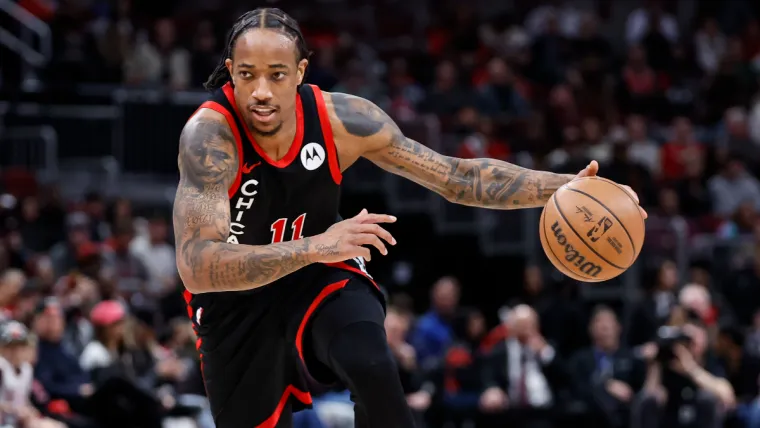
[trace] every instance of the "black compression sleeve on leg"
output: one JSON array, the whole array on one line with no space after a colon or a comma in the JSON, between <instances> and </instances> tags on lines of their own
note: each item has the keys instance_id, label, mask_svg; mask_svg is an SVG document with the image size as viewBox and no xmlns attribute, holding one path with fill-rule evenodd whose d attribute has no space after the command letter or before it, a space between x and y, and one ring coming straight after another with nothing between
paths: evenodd
<instances>
[{"instance_id":1,"label":"black compression sleeve on leg","mask_svg":"<svg viewBox=\"0 0 760 428\"><path fill-rule=\"evenodd\" d=\"M413 416L407 404L400 380L397 366L388 348L383 328L375 323L369 322L358 322L345 327L336 334L329 346L329 366L348 387L356 398L357 403L356 410L357 427L366 428L376 428L390 427L407 428L414 427Z\"/></svg>"},{"instance_id":2,"label":"black compression sleeve on leg","mask_svg":"<svg viewBox=\"0 0 760 428\"><path fill-rule=\"evenodd\" d=\"M311 353L322 364L330 369L352 393L352 398L355 402L356 426L363 428L407 428L414 427L412 412L407 405L396 364L387 343L384 328L385 315L382 304L366 283L352 280L345 289L340 291L317 311L309 329Z\"/></svg>"}]
</instances>

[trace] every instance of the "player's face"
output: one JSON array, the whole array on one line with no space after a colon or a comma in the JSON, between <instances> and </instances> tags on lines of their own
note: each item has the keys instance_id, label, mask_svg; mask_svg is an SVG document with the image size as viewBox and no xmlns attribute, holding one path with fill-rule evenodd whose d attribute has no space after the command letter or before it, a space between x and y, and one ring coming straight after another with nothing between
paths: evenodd
<instances>
[{"instance_id":1,"label":"player's face","mask_svg":"<svg viewBox=\"0 0 760 428\"><path fill-rule=\"evenodd\" d=\"M304 59L297 63L297 52L295 43L291 38L277 30L263 29L252 29L241 35L237 40L233 53L233 59L227 59L227 66L233 81L236 102L249 127L261 136L273 136L280 130L285 122L295 121L295 111L297 87L303 79L308 61Z\"/></svg>"}]
</instances>

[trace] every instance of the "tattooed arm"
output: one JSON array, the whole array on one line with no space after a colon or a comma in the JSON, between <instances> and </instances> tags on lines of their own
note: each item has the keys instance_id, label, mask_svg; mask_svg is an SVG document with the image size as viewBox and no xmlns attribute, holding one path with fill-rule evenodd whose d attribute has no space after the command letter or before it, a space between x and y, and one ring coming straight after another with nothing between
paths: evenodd
<instances>
[{"instance_id":1,"label":"tattooed arm","mask_svg":"<svg viewBox=\"0 0 760 428\"><path fill-rule=\"evenodd\" d=\"M307 265L317 262L329 263L342 261L361 256L368 260L372 257L367 246L374 246L383 254L388 253L380 238L395 245L393 237L377 223L395 222L395 217L362 211L359 215L336 224L322 234L294 241L258 246L231 244L226 242L230 232L230 204L228 198L228 189L236 177L239 161L233 137L225 118L215 111L204 110L193 116L181 133L178 162L180 173L180 180L174 204L173 218L176 247L176 260L179 273L187 289L193 293L248 290L266 285Z\"/></svg>"},{"instance_id":2,"label":"tattooed arm","mask_svg":"<svg viewBox=\"0 0 760 428\"><path fill-rule=\"evenodd\" d=\"M262 246L246 246L226 243L230 230L230 207L227 191L236 176L239 162L234 139L224 117L217 112L205 110L195 115L187 124L181 133L178 162L180 173L180 179L174 205L173 218L176 247L176 258L178 270L187 289L194 293L221 291L246 290L265 285L315 261L310 238Z\"/></svg>"},{"instance_id":3,"label":"tattooed arm","mask_svg":"<svg viewBox=\"0 0 760 428\"><path fill-rule=\"evenodd\" d=\"M352 142L340 148L341 164L349 165L361 155L386 170L407 178L439 194L451 202L473 206L501 209L529 208L543 206L558 188L573 179L576 175L565 175L527 169L510 163L492 159L460 159L442 155L413 140L405 137L395 123L378 107L366 99L334 92L331 96L333 116L333 129L337 139L347 139Z\"/></svg>"}]
</instances>

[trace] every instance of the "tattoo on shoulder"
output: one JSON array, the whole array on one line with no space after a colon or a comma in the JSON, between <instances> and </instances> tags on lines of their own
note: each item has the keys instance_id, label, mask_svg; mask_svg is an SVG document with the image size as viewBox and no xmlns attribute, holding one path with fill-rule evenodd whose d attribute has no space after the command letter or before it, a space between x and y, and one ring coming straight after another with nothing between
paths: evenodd
<instances>
[{"instance_id":1,"label":"tattoo on shoulder","mask_svg":"<svg viewBox=\"0 0 760 428\"><path fill-rule=\"evenodd\" d=\"M186 126L180 138L179 166L186 185L192 185L202 188L212 185L229 185L237 173L238 161L234 138L230 129L226 123L206 118L197 118Z\"/></svg>"},{"instance_id":2,"label":"tattoo on shoulder","mask_svg":"<svg viewBox=\"0 0 760 428\"><path fill-rule=\"evenodd\" d=\"M238 158L233 135L226 123L203 117L197 117L187 124L181 135L178 160L180 171L180 179L175 199L173 219L175 235L178 250L189 266L193 255L197 257L203 248L192 245L200 235L202 230L208 235L223 240L229 235L229 204L227 198L227 190L237 174Z\"/></svg>"},{"instance_id":3,"label":"tattoo on shoulder","mask_svg":"<svg viewBox=\"0 0 760 428\"><path fill-rule=\"evenodd\" d=\"M359 137L368 137L379 133L385 124L397 128L391 118L377 106L371 102L362 98L346 94L338 93L333 93L332 98L336 114L349 134Z\"/></svg>"}]
</instances>

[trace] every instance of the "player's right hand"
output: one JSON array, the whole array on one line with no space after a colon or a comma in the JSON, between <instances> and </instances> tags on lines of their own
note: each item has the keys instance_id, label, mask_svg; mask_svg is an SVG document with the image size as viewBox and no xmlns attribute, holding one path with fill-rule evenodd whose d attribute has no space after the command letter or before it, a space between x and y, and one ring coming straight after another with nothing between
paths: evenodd
<instances>
[{"instance_id":1,"label":"player's right hand","mask_svg":"<svg viewBox=\"0 0 760 428\"><path fill-rule=\"evenodd\" d=\"M312 238L312 244L319 262L326 263L335 263L362 256L367 261L371 260L371 254L369 246L373 246L383 255L387 254L386 242L392 245L396 244L395 238L386 230L378 224L383 223L392 223L396 221L396 217L383 214L371 214L364 208L358 215L335 224L323 233Z\"/></svg>"}]
</instances>

